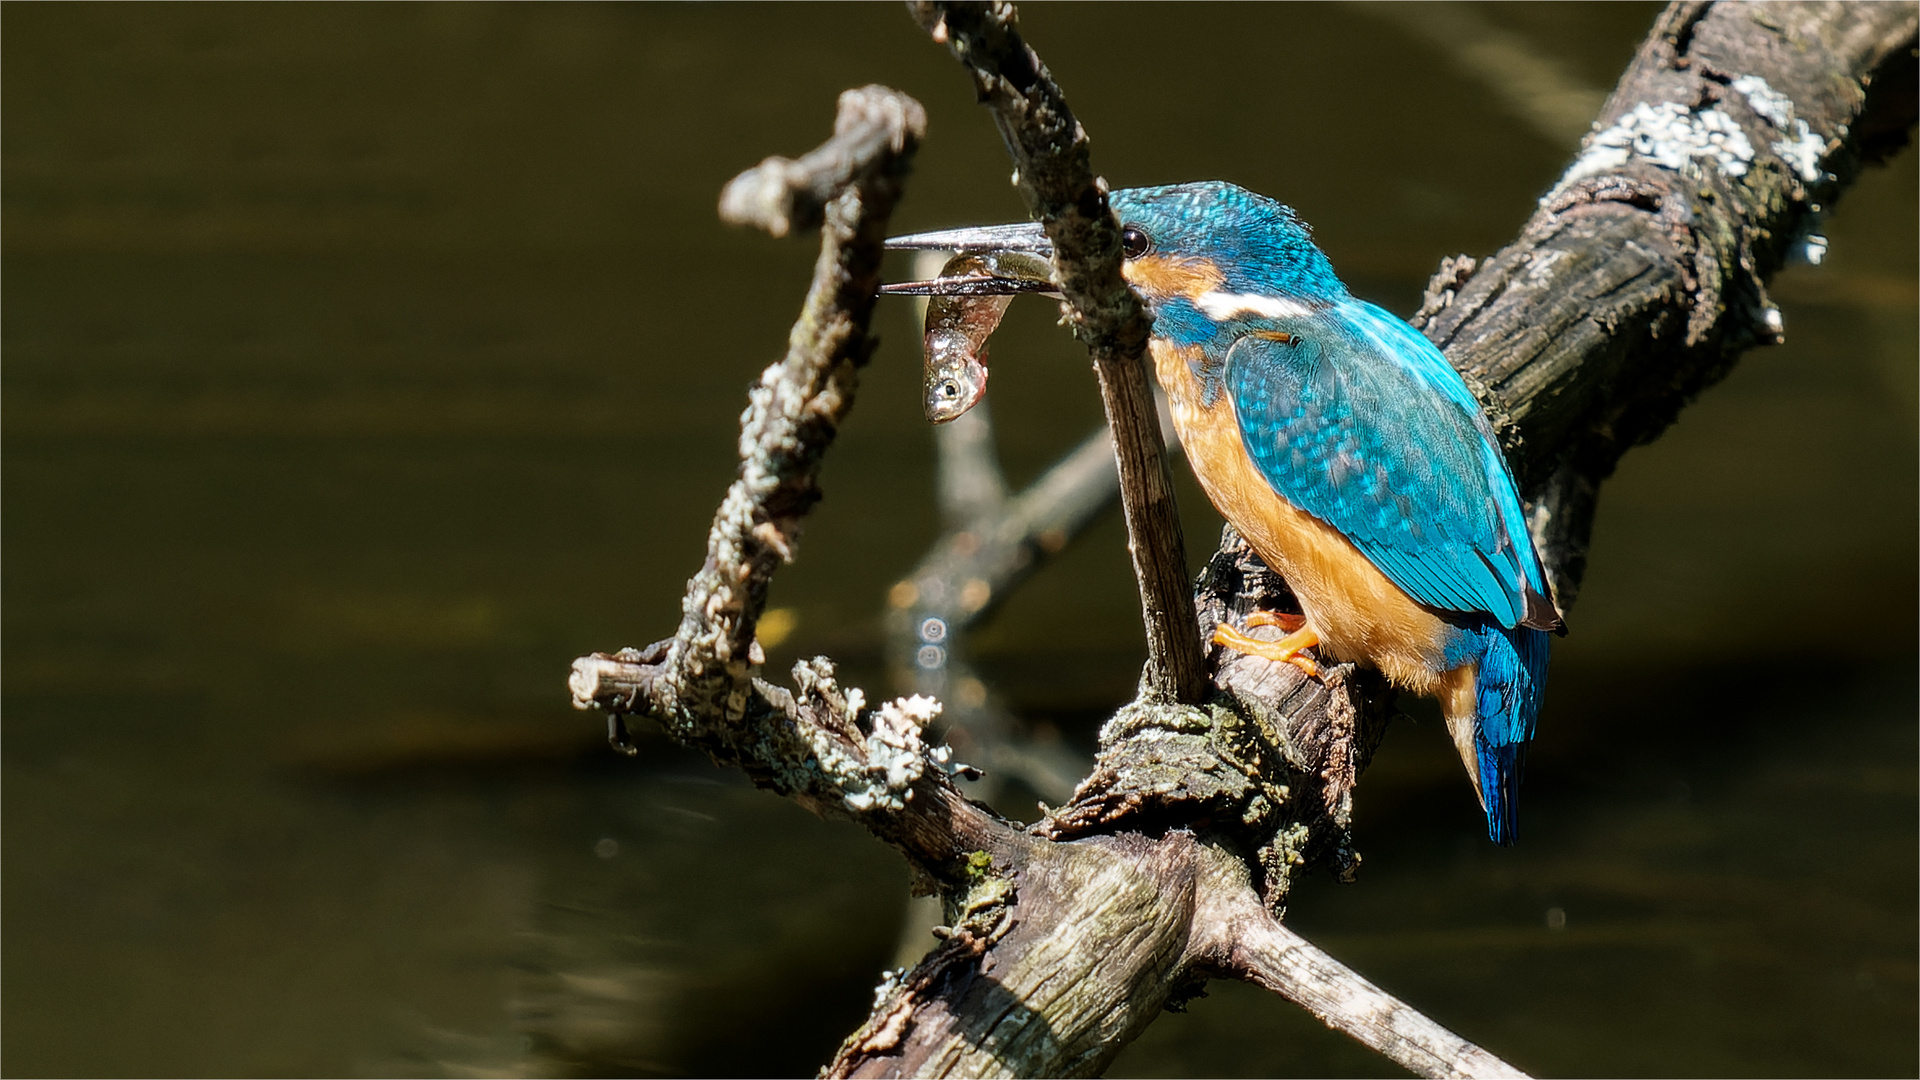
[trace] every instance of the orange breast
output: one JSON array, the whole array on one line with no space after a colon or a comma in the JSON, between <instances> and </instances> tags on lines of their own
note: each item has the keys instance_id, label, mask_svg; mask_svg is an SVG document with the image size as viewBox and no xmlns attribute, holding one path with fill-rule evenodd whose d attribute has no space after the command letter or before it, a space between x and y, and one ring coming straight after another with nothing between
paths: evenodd
<instances>
[{"instance_id":1,"label":"orange breast","mask_svg":"<svg viewBox=\"0 0 1920 1080\"><path fill-rule=\"evenodd\" d=\"M1194 473L1214 504L1272 568L1287 580L1327 653L1335 660L1361 662L1380 669L1394 684L1428 695L1440 689L1447 624L1415 603L1336 529L1294 506L1274 490L1246 453L1229 395L1220 394L1210 408L1201 402L1201 387L1190 366L1199 349L1181 349L1157 338L1150 346L1157 376L1171 403L1175 425Z\"/></svg>"}]
</instances>

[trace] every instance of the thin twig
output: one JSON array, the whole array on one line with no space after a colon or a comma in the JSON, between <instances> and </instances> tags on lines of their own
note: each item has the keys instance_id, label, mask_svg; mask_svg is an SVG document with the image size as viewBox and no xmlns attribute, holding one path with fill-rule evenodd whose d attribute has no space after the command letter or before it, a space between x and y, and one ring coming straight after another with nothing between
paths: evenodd
<instances>
[{"instance_id":1,"label":"thin twig","mask_svg":"<svg viewBox=\"0 0 1920 1080\"><path fill-rule=\"evenodd\" d=\"M1276 992L1305 1008L1330 1027L1344 1033L1422 1077L1516 1078L1527 1075L1498 1057L1448 1029L1377 986L1334 957L1288 929L1272 915L1249 888L1243 862L1213 849L1200 852L1201 871L1190 956L1221 975L1242 979Z\"/></svg>"},{"instance_id":2,"label":"thin twig","mask_svg":"<svg viewBox=\"0 0 1920 1080\"><path fill-rule=\"evenodd\" d=\"M1377 986L1249 903L1250 921L1240 926L1230 959L1236 976L1279 993L1303 1007L1328 1024L1422 1077L1515 1078L1527 1075L1485 1049L1457 1035Z\"/></svg>"},{"instance_id":3,"label":"thin twig","mask_svg":"<svg viewBox=\"0 0 1920 1080\"><path fill-rule=\"evenodd\" d=\"M1107 186L1091 172L1087 139L1045 67L1020 37L1011 3L934 3L915 0L909 7L935 40L945 43L970 72L1016 164L1015 183L1054 244L1054 276L1065 297L1068 322L1089 347L1115 443L1122 500L1142 602L1148 649L1144 685L1162 701L1199 702L1207 691L1205 662L1190 605L1190 585L1173 489L1144 362L1150 322L1120 273L1119 225L1107 203Z\"/></svg>"},{"instance_id":4,"label":"thin twig","mask_svg":"<svg viewBox=\"0 0 1920 1080\"><path fill-rule=\"evenodd\" d=\"M1246 920L1237 924L1227 968L1233 975L1276 992L1303 1007L1330 1026L1422 1077L1518 1078L1528 1075L1446 1028L1382 989L1269 916L1244 892Z\"/></svg>"},{"instance_id":5,"label":"thin twig","mask_svg":"<svg viewBox=\"0 0 1920 1080\"><path fill-rule=\"evenodd\" d=\"M773 155L730 181L723 190L718 213L728 223L760 228L779 238L794 230L809 231L823 224L829 203L878 174L896 168L903 171L925 130L925 111L914 99L883 87L871 86L842 94L832 139L796 161ZM883 218L889 215L895 192L885 195L885 205L869 208Z\"/></svg>"}]
</instances>

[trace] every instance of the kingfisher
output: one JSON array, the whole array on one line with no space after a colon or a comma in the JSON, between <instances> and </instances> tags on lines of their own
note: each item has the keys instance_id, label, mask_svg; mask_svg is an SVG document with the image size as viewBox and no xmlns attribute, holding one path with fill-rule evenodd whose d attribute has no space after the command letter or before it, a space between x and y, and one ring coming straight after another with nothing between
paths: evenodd
<instances>
[{"instance_id":1,"label":"kingfisher","mask_svg":"<svg viewBox=\"0 0 1920 1080\"><path fill-rule=\"evenodd\" d=\"M1310 648L1324 658L1373 666L1400 688L1437 698L1496 844L1510 845L1516 837L1518 786L1544 692L1551 634L1566 632L1529 533L1515 482L1490 422L1463 379L1431 342L1406 322L1350 293L1292 208L1231 183L1210 181L1113 191L1109 201L1122 226L1123 274L1153 317L1149 354L1190 466L1215 507L1290 586L1303 614L1252 613L1241 628L1219 624L1213 642L1319 675ZM1052 255L1039 223L926 232L889 241L890 247ZM1277 624L1285 636L1263 641L1245 630ZM1032 280L1008 280L1008 291L1035 291Z\"/></svg>"}]
</instances>

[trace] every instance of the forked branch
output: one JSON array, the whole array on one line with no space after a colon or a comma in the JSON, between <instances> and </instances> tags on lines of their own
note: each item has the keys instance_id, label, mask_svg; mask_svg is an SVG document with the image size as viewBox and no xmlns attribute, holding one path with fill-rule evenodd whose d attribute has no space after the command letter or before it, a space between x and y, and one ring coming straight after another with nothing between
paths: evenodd
<instances>
[{"instance_id":1,"label":"forked branch","mask_svg":"<svg viewBox=\"0 0 1920 1080\"><path fill-rule=\"evenodd\" d=\"M884 983L872 1015L828 1067L834 1075L1089 1075L1101 1071L1183 986L1219 974L1268 985L1422 1075L1514 1075L1509 1066L1413 1012L1277 924L1294 872L1316 864L1344 876L1357 864L1347 832L1353 787L1384 724L1385 688L1369 673L1332 669L1323 683L1251 656L1217 657L1211 670L1180 651L1227 611L1286 605L1285 588L1231 532L1189 598L1160 579L1184 569L1153 515L1172 515L1164 464L1139 356L1146 324L1118 277L1115 224L1086 165L1085 138L1004 6L914 4L915 14L967 64L1014 153L1023 186L1056 243L1056 272L1093 350L1109 403L1124 486L1147 498L1127 510L1153 649L1145 692L1105 725L1097 766L1067 805L1027 831L958 796L942 754L919 736L936 703L907 698L872 707L821 658L796 666L794 692L758 680L753 628L774 569L791 556L826 447L850 403L867 338L886 219L923 121L911 100L875 87L849 94L834 143L800 162L763 165L751 216L776 230L804 225L822 203L822 258L787 357L756 384L741 436L742 470L716 517L706 564L690 583L679 634L648 648L577 660L572 686L580 706L656 715L672 735L821 812L854 817L901 850L947 905L943 943L915 968ZM1913 4L1681 4L1669 9L1601 115L1602 126L1511 247L1484 262L1449 260L1418 320L1476 387L1507 441L1563 604L1571 602L1595 491L1627 445L1652 438L1747 347L1779 339L1783 323L1764 286L1864 162L1898 144L1914 118L1916 13Z\"/></svg>"}]
</instances>

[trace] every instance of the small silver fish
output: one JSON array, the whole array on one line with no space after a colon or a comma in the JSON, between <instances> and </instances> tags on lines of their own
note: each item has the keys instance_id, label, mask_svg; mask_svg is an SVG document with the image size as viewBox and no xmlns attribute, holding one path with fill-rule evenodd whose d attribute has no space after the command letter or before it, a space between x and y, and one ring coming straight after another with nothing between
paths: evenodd
<instances>
[{"instance_id":1,"label":"small silver fish","mask_svg":"<svg viewBox=\"0 0 1920 1080\"><path fill-rule=\"evenodd\" d=\"M971 410L984 396L988 379L987 340L1001 322L1012 295L931 294L926 317L923 388L927 419L936 424L949 422ZM935 284L949 284L958 280L1013 279L1042 283L1049 281L1050 267L1047 261L1028 254L987 252L959 254L943 267Z\"/></svg>"}]
</instances>

